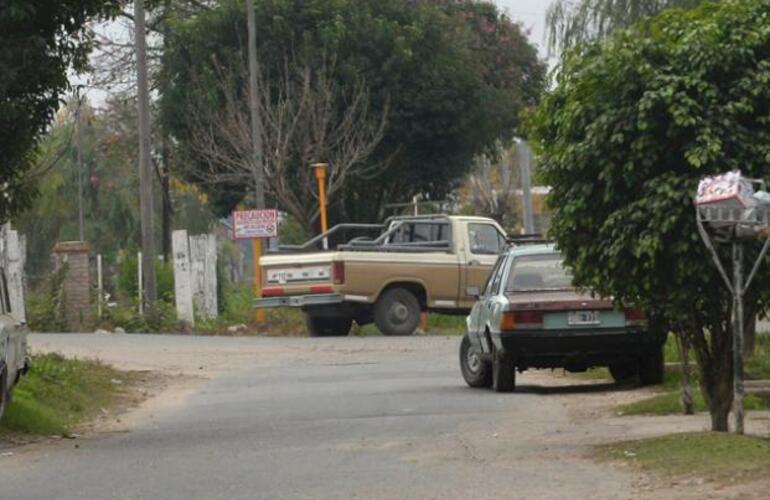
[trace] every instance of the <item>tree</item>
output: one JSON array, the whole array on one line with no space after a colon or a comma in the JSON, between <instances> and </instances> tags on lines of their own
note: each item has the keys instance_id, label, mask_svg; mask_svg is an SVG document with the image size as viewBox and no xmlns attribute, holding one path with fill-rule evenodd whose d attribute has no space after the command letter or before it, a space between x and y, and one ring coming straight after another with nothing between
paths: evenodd
<instances>
[{"instance_id":1,"label":"tree","mask_svg":"<svg viewBox=\"0 0 770 500\"><path fill-rule=\"evenodd\" d=\"M517 222L515 211L516 189L519 183L518 165L516 165L516 149L515 145L505 148L500 145L495 156L487 155L481 155L474 160L473 168L468 176L460 194L467 199L474 214L487 216L497 220L505 229L510 231Z\"/></svg>"},{"instance_id":2,"label":"tree","mask_svg":"<svg viewBox=\"0 0 770 500\"><path fill-rule=\"evenodd\" d=\"M79 72L87 67L87 56L92 45L92 38L86 24L93 17L112 15L119 4L119 0L6 0L0 8L0 99L0 174L0 183L3 187L0 199L0 220L4 221L28 205L34 196L35 187L26 175L34 161L35 149L39 135L46 129L60 103L60 97L69 85L67 71L72 68Z\"/></svg>"},{"instance_id":3,"label":"tree","mask_svg":"<svg viewBox=\"0 0 770 500\"><path fill-rule=\"evenodd\" d=\"M540 173L552 189L550 201L553 212L552 232L578 284L626 303L636 303L646 308L652 320L681 328L692 344L700 372L700 384L710 410L713 430L725 432L732 399L732 301L696 232L693 198L700 177L738 168L751 177L767 178L770 171L770 25L765 21L770 0L733 0L706 4L690 11L671 10L610 38L606 43L591 43L567 54L553 91L548 93L533 119L533 133L541 153ZM747 319L768 308L770 297L767 289L755 288L745 296ZM766 261L757 278L759 284L770 279L770 267Z\"/></svg>"},{"instance_id":4,"label":"tree","mask_svg":"<svg viewBox=\"0 0 770 500\"><path fill-rule=\"evenodd\" d=\"M521 108L533 103L543 84L544 68L517 25L506 21L510 34L499 33L501 38L510 39L509 58L497 61L501 76L505 67L511 69L497 86L485 81L487 50L461 14L425 3L406 0L258 0L255 6L259 33L259 60L265 75L283 75L283 62L296 57L308 61L320 61L326 53L336 61L333 78L338 94L335 102L342 103L359 81L366 82L369 97L368 114L375 124L387 112L388 119L382 140L364 161L368 170L387 163L387 171L375 176L348 178L332 211L344 219L369 220L378 218L383 203L408 199L417 192L439 197L453 189L470 166L473 156L492 146L500 135L511 136ZM164 59L161 88L163 120L177 141L178 150L194 168L208 168L192 151L192 129L186 119L201 98L196 93L201 81L217 79L212 60L226 68L243 67L245 59L246 21L242 2L230 0L190 20L175 23ZM246 185L210 186L202 185L217 201L224 214L244 198ZM221 107L225 97L215 94L213 82L206 97L216 107Z\"/></svg>"},{"instance_id":5,"label":"tree","mask_svg":"<svg viewBox=\"0 0 770 500\"><path fill-rule=\"evenodd\" d=\"M333 78L336 63L325 55L316 63L286 58L281 75L258 77L259 94L256 103L263 125L259 131L259 138L264 146L264 157L255 155L250 114L250 93L243 88L248 77L246 68L242 67L234 73L218 66L217 90L225 98L221 108L212 107L209 102L200 101L191 117L192 139L190 146L194 155L205 163L206 169L199 166L187 175L210 186L215 184L251 186L255 194L263 181L257 174L261 171L272 195L283 209L303 224L306 231L312 233L312 223L319 215L316 177L309 167L312 163L327 162L334 166L328 174L327 198L331 203L348 178L372 174L373 167L364 162L382 138L387 119L387 108L374 122L369 115L369 90L361 79L342 92ZM206 95L205 88L198 88L196 95Z\"/></svg>"},{"instance_id":6,"label":"tree","mask_svg":"<svg viewBox=\"0 0 770 500\"><path fill-rule=\"evenodd\" d=\"M553 0L546 13L546 22L548 30L548 46L550 51L559 50L564 51L588 40L607 37L614 31L627 28L644 18L656 15L666 8L673 7L691 8L699 4L703 0L580 0L576 2L572 0Z\"/></svg>"}]
</instances>

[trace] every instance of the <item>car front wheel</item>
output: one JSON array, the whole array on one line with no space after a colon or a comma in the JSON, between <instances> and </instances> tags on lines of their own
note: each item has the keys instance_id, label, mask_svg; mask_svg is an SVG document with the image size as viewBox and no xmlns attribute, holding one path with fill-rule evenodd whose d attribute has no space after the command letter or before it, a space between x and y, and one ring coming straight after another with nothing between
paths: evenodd
<instances>
[{"instance_id":1,"label":"car front wheel","mask_svg":"<svg viewBox=\"0 0 770 500\"><path fill-rule=\"evenodd\" d=\"M490 387L492 384L492 363L483 359L481 354L472 344L467 334L463 336L460 346L460 351L459 356L462 375L467 384L471 387Z\"/></svg>"}]
</instances>

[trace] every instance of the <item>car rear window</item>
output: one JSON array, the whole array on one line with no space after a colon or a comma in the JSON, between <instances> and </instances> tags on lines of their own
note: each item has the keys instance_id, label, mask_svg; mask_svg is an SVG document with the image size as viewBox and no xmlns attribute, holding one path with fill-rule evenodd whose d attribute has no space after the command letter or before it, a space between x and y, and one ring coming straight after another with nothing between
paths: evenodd
<instances>
[{"instance_id":1,"label":"car rear window","mask_svg":"<svg viewBox=\"0 0 770 500\"><path fill-rule=\"evenodd\" d=\"M513 266L509 275L506 291L511 292L548 290L572 289L572 277L568 270L564 268L560 254L556 253L517 256L513 261Z\"/></svg>"}]
</instances>

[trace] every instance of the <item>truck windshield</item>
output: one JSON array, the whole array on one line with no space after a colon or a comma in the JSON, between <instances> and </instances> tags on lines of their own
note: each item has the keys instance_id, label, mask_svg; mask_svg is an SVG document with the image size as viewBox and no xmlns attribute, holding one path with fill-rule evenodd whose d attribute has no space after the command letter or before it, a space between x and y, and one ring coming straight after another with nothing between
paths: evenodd
<instances>
[{"instance_id":1,"label":"truck windshield","mask_svg":"<svg viewBox=\"0 0 770 500\"><path fill-rule=\"evenodd\" d=\"M557 253L548 253L516 257L513 261L512 268L509 274L506 288L507 292L539 291L546 290L563 290L573 288L571 275L568 270L563 267L561 256Z\"/></svg>"}]
</instances>

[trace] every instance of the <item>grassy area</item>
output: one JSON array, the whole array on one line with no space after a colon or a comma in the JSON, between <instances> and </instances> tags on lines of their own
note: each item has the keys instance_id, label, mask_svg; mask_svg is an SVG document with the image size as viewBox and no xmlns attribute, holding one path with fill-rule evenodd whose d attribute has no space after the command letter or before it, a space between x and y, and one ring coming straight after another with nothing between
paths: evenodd
<instances>
[{"instance_id":1,"label":"grassy area","mask_svg":"<svg viewBox=\"0 0 770 500\"><path fill-rule=\"evenodd\" d=\"M678 367L672 368L668 367L660 393L640 401L618 407L618 413L626 415L663 415L680 413L682 409L680 401L681 385L681 372ZM746 359L745 369L748 379L770 379L770 335L758 335L754 354ZM697 367L693 359L691 366L692 375L691 380L695 407L695 411L708 411L698 383ZM747 395L744 400L745 410L763 410L770 409L770 401L754 395ZM665 347L666 361L679 361L675 339L671 335Z\"/></svg>"},{"instance_id":2,"label":"grassy area","mask_svg":"<svg viewBox=\"0 0 770 500\"><path fill-rule=\"evenodd\" d=\"M130 373L122 372L96 361L88 360L68 359L56 354L33 356L32 368L15 389L13 402L7 407L5 414L0 422L0 437L4 434L65 435L71 432L76 426L93 418L101 412L103 408L109 408L118 402L120 397L130 389L135 377Z\"/></svg>"},{"instance_id":3,"label":"grassy area","mask_svg":"<svg viewBox=\"0 0 770 500\"><path fill-rule=\"evenodd\" d=\"M765 477L770 467L770 440L761 438L724 433L709 433L698 433L676 434L641 440L616 443L597 447L596 454L600 459L627 462L647 471L660 473L669 476L697 476L715 480L736 478Z\"/></svg>"}]
</instances>

